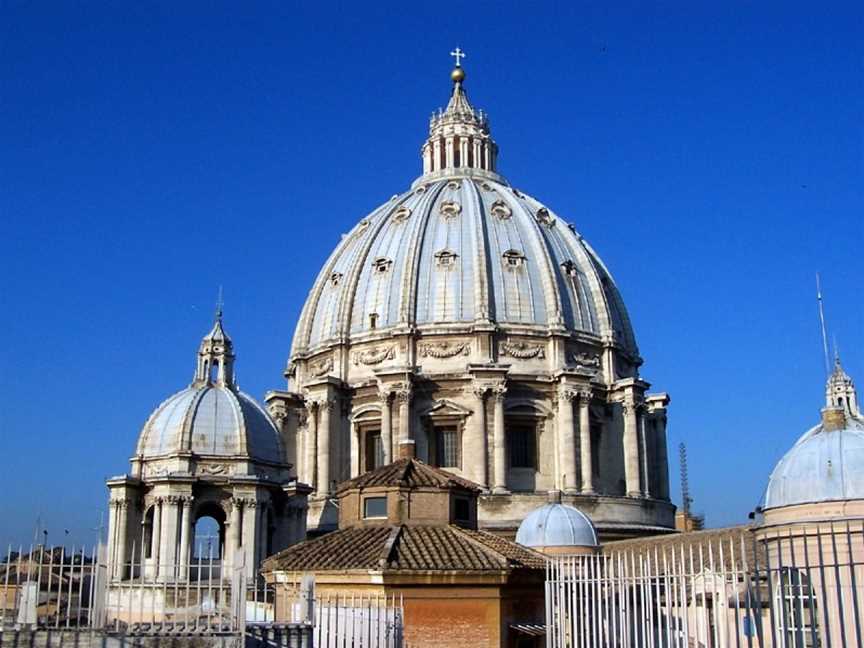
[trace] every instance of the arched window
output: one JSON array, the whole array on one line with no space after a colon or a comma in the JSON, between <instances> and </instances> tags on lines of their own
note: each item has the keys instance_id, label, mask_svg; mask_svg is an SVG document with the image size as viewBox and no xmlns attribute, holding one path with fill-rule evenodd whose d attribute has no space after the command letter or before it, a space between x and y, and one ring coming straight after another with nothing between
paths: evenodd
<instances>
[{"instance_id":1,"label":"arched window","mask_svg":"<svg viewBox=\"0 0 864 648\"><path fill-rule=\"evenodd\" d=\"M144 517L143 526L143 539L144 553L146 558L153 558L153 525L155 513L155 506L151 506L147 511Z\"/></svg>"},{"instance_id":2,"label":"arched window","mask_svg":"<svg viewBox=\"0 0 864 648\"><path fill-rule=\"evenodd\" d=\"M783 568L778 571L775 592L775 616L778 633L784 638L782 645L791 648L818 648L821 644L818 622L817 601L814 591L807 576L803 571L793 568Z\"/></svg>"},{"instance_id":3,"label":"arched window","mask_svg":"<svg viewBox=\"0 0 864 648\"><path fill-rule=\"evenodd\" d=\"M217 560L222 559L224 551L226 516L221 507L212 502L204 502L196 512L192 546L192 558L204 560L212 559Z\"/></svg>"}]
</instances>

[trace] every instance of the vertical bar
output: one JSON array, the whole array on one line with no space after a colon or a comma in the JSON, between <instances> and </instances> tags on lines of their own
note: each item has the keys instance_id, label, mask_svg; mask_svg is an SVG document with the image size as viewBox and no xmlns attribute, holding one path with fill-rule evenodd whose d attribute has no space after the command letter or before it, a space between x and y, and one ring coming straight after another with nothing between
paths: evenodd
<instances>
[{"instance_id":1,"label":"vertical bar","mask_svg":"<svg viewBox=\"0 0 864 648\"><path fill-rule=\"evenodd\" d=\"M764 541L766 546L765 559L765 571L767 579L769 603L769 612L771 628L772 646L778 646L777 637L777 633L778 629L775 618L775 614L774 589L772 585L771 572L772 572L770 556L770 545L771 539L766 536ZM786 646L785 635L781 634L781 641L780 646ZM774 543L778 545L778 555L782 549L778 543ZM782 577L780 587L782 588Z\"/></svg>"},{"instance_id":2,"label":"vertical bar","mask_svg":"<svg viewBox=\"0 0 864 648\"><path fill-rule=\"evenodd\" d=\"M851 583L853 610L852 617L855 621L856 640L858 648L862 648L861 616L859 610L858 589L855 571L856 565L853 550L853 545L849 523L847 520L846 525L846 533L847 547L849 558L849 567ZM840 614L844 613L841 609ZM864 521L861 525L864 526Z\"/></svg>"},{"instance_id":3,"label":"vertical bar","mask_svg":"<svg viewBox=\"0 0 864 648\"><path fill-rule=\"evenodd\" d=\"M68 629L70 625L72 613L72 599L74 575L75 549L75 545L73 545L70 557L69 581L67 598L69 602L66 609L66 614L65 627Z\"/></svg>"},{"instance_id":4,"label":"vertical bar","mask_svg":"<svg viewBox=\"0 0 864 648\"><path fill-rule=\"evenodd\" d=\"M815 648L819 647L818 630L818 614L814 607L815 587L813 587L812 570L809 557L809 551L810 535L806 526L803 527L803 549L805 566L808 582L808 607L810 615L810 623L811 645ZM820 585L824 588L824 582Z\"/></svg>"},{"instance_id":5,"label":"vertical bar","mask_svg":"<svg viewBox=\"0 0 864 648\"><path fill-rule=\"evenodd\" d=\"M836 533L833 522L831 522L830 528L835 577L836 581L837 602L838 610L837 608L841 636L839 641L843 647L847 646L846 629L846 621L843 612L842 585L842 577L839 564L839 557L837 552Z\"/></svg>"},{"instance_id":6,"label":"vertical bar","mask_svg":"<svg viewBox=\"0 0 864 648\"><path fill-rule=\"evenodd\" d=\"M733 538L729 537L729 562L731 574L730 577L732 587L734 591L735 601L735 618L734 622L735 642L736 648L741 648L740 599L740 584L743 580L739 578L740 573L738 561L736 560L734 542ZM723 562L724 558L721 552L721 562ZM722 553L722 540L720 545Z\"/></svg>"},{"instance_id":7,"label":"vertical bar","mask_svg":"<svg viewBox=\"0 0 864 648\"><path fill-rule=\"evenodd\" d=\"M793 598L790 602L790 607L793 612L791 620L795 623L793 646L804 646L803 607L802 594L803 596L803 586L801 577L801 573L795 553L794 544L794 539L792 535L792 527L787 528L787 536L789 544L790 559L791 565L789 570L791 594ZM809 589L809 573L807 576L808 591ZM794 581L793 578L797 578L797 585Z\"/></svg>"},{"instance_id":8,"label":"vertical bar","mask_svg":"<svg viewBox=\"0 0 864 648\"><path fill-rule=\"evenodd\" d=\"M80 564L78 588L78 607L77 624L79 628L81 625L83 594L84 575L85 563L85 554L84 545L82 544L80 551Z\"/></svg>"}]
</instances>

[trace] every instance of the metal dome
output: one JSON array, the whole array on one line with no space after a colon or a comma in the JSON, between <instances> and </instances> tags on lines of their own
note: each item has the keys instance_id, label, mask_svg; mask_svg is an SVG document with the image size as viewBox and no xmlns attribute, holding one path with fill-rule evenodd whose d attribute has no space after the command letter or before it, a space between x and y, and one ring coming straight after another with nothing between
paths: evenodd
<instances>
[{"instance_id":1,"label":"metal dome","mask_svg":"<svg viewBox=\"0 0 864 648\"><path fill-rule=\"evenodd\" d=\"M765 495L764 508L773 508L798 504L855 499L864 499L864 425L860 420L847 419L844 428L828 430L822 423L804 434L779 462L771 474Z\"/></svg>"},{"instance_id":2,"label":"metal dome","mask_svg":"<svg viewBox=\"0 0 864 648\"><path fill-rule=\"evenodd\" d=\"M576 508L559 503L549 503L533 511L523 520L518 529L515 542L530 547L597 547L599 543L595 529L590 519L583 513Z\"/></svg>"}]
</instances>

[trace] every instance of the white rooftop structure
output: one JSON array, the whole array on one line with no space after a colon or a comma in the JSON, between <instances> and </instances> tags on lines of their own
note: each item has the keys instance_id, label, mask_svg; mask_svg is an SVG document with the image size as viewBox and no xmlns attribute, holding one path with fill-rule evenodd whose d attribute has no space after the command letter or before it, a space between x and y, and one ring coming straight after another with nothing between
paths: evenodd
<instances>
[{"instance_id":1,"label":"white rooftop structure","mask_svg":"<svg viewBox=\"0 0 864 648\"><path fill-rule=\"evenodd\" d=\"M826 388L826 406L823 410L823 421L803 435L778 463L771 475L765 495L764 509L794 505L856 499L864 499L864 421L858 408L856 392L852 380L844 371L838 357Z\"/></svg>"},{"instance_id":2,"label":"white rooftop structure","mask_svg":"<svg viewBox=\"0 0 864 648\"><path fill-rule=\"evenodd\" d=\"M552 548L579 547L596 548L599 544L595 529L589 518L577 508L559 503L549 503L531 512L519 526L516 537L516 542L524 546L536 548Z\"/></svg>"}]
</instances>

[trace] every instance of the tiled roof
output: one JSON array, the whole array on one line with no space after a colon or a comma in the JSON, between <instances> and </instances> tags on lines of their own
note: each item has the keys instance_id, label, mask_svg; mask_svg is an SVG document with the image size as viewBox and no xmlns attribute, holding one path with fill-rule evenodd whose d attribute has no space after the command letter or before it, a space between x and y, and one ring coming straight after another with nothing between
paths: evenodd
<instances>
[{"instance_id":1,"label":"tiled roof","mask_svg":"<svg viewBox=\"0 0 864 648\"><path fill-rule=\"evenodd\" d=\"M389 570L412 571L502 571L516 569L545 569L545 561L542 555L497 536L480 531L475 531L452 526L403 526L352 528L341 529L316 539L297 544L267 559L261 568L265 571Z\"/></svg>"},{"instance_id":2,"label":"tiled roof","mask_svg":"<svg viewBox=\"0 0 864 648\"><path fill-rule=\"evenodd\" d=\"M693 553L694 567L699 565L700 555L698 551L702 550L702 560L707 564L710 548L715 564L719 564L721 544L724 565L727 569L732 568L733 555L736 563L740 564L742 557L751 567L759 550L754 544L750 526L741 525L731 527L639 538L610 542L601 546L604 555L615 555L623 553L639 556L657 555L662 562L664 553L671 558L672 554L679 558L683 549L686 563L690 561L691 548ZM760 551L760 563L765 561Z\"/></svg>"},{"instance_id":3,"label":"tiled roof","mask_svg":"<svg viewBox=\"0 0 864 648\"><path fill-rule=\"evenodd\" d=\"M481 490L477 484L435 467L430 466L415 458L403 458L342 483L339 487L340 492L348 489L384 486L415 487L460 488L476 492Z\"/></svg>"}]
</instances>

